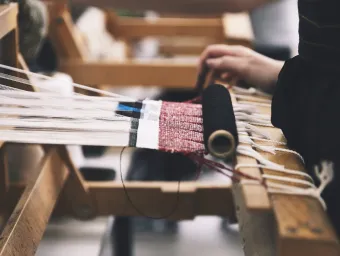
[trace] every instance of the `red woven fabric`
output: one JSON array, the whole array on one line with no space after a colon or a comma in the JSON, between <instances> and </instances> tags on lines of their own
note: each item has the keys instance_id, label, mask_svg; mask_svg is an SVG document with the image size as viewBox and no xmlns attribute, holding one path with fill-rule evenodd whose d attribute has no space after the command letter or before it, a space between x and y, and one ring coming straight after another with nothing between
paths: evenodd
<instances>
[{"instance_id":1,"label":"red woven fabric","mask_svg":"<svg viewBox=\"0 0 340 256\"><path fill-rule=\"evenodd\" d=\"M201 117L202 115L202 108L200 104L181 103L171 102L163 102L162 105L162 110L166 113L170 114L171 113L175 113L173 114L179 115L183 114L187 116L192 116Z\"/></svg>"},{"instance_id":2,"label":"red woven fabric","mask_svg":"<svg viewBox=\"0 0 340 256\"><path fill-rule=\"evenodd\" d=\"M203 128L202 111L200 105L187 103L177 103L163 102L161 110L159 128L159 150L170 152L179 152L183 153L198 152L204 151Z\"/></svg>"}]
</instances>

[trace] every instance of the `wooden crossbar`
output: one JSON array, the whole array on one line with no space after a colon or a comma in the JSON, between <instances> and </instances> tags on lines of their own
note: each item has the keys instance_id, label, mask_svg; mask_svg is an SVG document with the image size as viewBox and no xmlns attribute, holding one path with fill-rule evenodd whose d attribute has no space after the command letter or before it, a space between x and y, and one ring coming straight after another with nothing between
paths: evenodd
<instances>
[{"instance_id":1,"label":"wooden crossbar","mask_svg":"<svg viewBox=\"0 0 340 256\"><path fill-rule=\"evenodd\" d=\"M139 39L145 37L182 37L182 36L195 38L208 38L220 43L239 44L250 46L254 38L248 13L229 13L217 18L193 18L179 18L163 17L149 20L144 18L133 18L119 17L112 11L107 11L107 26L108 30L114 37L129 40Z\"/></svg>"},{"instance_id":2,"label":"wooden crossbar","mask_svg":"<svg viewBox=\"0 0 340 256\"><path fill-rule=\"evenodd\" d=\"M82 204L75 196L64 193L61 195L60 200L56 207L54 214L60 216L72 216L79 219L89 219L99 216L137 216L144 215L157 218L163 216L169 219L190 220L198 216L211 216L216 215L230 218L234 218L234 209L232 201L231 185L219 185L211 183L185 182L181 182L179 186L177 182L125 182L126 192L119 182L87 182L86 186L92 199L91 204ZM12 210L25 187L23 183L14 183L10 185L8 195L8 207ZM70 206L71 200L75 202L74 208Z\"/></svg>"},{"instance_id":3,"label":"wooden crossbar","mask_svg":"<svg viewBox=\"0 0 340 256\"><path fill-rule=\"evenodd\" d=\"M114 35L128 40L134 39L138 39L151 36L151 37L168 36L170 37L175 36L185 36L200 37L215 38L223 43L224 37L223 24L222 19L214 18L201 19L197 18L184 19L180 18L161 18L154 21L143 18L119 18L116 22L117 29ZM109 13L109 17L111 17L112 13ZM108 22L108 26L113 25Z\"/></svg>"},{"instance_id":4,"label":"wooden crossbar","mask_svg":"<svg viewBox=\"0 0 340 256\"><path fill-rule=\"evenodd\" d=\"M174 63L171 61L158 61L156 60L144 62L130 60L125 62L112 61L108 62L74 61L64 61L60 63L60 70L72 76L73 80L77 83L89 85L96 85L104 84L108 86L112 84L123 86L136 85L150 86L161 85L165 88L194 88L197 74L197 66L196 62L192 63Z\"/></svg>"}]
</instances>

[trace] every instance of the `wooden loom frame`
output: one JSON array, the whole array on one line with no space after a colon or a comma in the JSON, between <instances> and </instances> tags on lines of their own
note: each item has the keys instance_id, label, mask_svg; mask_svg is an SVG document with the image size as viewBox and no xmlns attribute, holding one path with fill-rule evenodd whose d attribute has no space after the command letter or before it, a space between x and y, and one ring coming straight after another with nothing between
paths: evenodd
<instances>
[{"instance_id":1,"label":"wooden loom frame","mask_svg":"<svg viewBox=\"0 0 340 256\"><path fill-rule=\"evenodd\" d=\"M190 219L197 215L211 215L232 216L234 211L232 200L232 193L235 197L236 211L240 222L241 232L245 242L245 255L278 256L316 256L323 255L332 256L339 255L339 247L337 238L321 206L317 200L306 197L282 195L268 195L264 187L257 185L247 185L233 184L233 194L230 186L220 185L204 185L191 182L183 182L181 186L179 207L172 217L178 219ZM13 184L9 182L6 164L6 144L1 142L0 155L0 200L2 213L11 214L0 237L0 255L34 255L43 234L52 211L55 207L55 214L67 214L86 219L101 215L138 215L127 201L121 185L111 182L85 182L78 171L74 166L64 146L44 146L45 154L40 164L36 169L30 181L26 184ZM176 200L177 184L161 182L131 182L126 184L129 194L134 202L139 202L136 206L142 210L147 208L146 215L164 215L171 210L172 204ZM17 9L15 3L7 6L0 6L0 36L3 40L2 49L7 49L3 58L6 64L24 67L24 64L18 52L16 22ZM288 168L302 169L303 167L297 158L290 154L281 153L274 156L264 155L276 163L285 163ZM241 170L259 178L263 170L254 168ZM262 128L278 139L282 136L275 128ZM237 156L237 163L254 163L253 159L241 156Z\"/></svg>"},{"instance_id":2,"label":"wooden loom frame","mask_svg":"<svg viewBox=\"0 0 340 256\"><path fill-rule=\"evenodd\" d=\"M99 216L135 216L140 215L127 199L123 187L115 182L85 182L80 173L71 161L65 146L44 146L45 155L27 184L17 183L13 184L9 181L6 160L6 143L1 143L0 152L0 203L2 216L10 215L6 225L0 237L0 255L34 255L35 252L44 232L53 209L55 214L62 215L70 215L83 219L89 219ZM194 182L182 182L179 197L177 192L178 186L177 182L124 182L131 199L140 210L145 210L145 214L156 217L167 215L178 201L178 206L170 218L177 219L191 219L198 215L216 215L232 217L234 213L231 190L231 186L225 185L198 184ZM18 50L16 17L17 13L16 3L0 7L0 36L3 40L2 49L6 49L6 54L3 59L6 65L24 67L23 60L18 61L19 54Z\"/></svg>"},{"instance_id":3,"label":"wooden loom frame","mask_svg":"<svg viewBox=\"0 0 340 256\"><path fill-rule=\"evenodd\" d=\"M136 85L151 86L159 85L165 88L193 88L196 81L197 73L197 67L196 63L175 63L170 60L155 60L144 63L138 62L131 59L126 61L95 62L86 60L86 51L80 37L76 32L66 3L59 1L53 1L49 3L51 20L49 31L49 35L58 55L60 59L60 70L72 76L75 82L82 84L93 85L105 85L106 88L112 86ZM250 46L252 39L252 31L250 21L247 14L228 14L221 18L210 18L205 20L192 18L185 19L173 18L161 18L156 22L152 23L140 18L117 18L113 12L107 11L107 25L108 31L116 37L128 41L149 36L192 36L209 38L220 43L226 42ZM240 34L239 24L244 24ZM203 48L200 46L196 53L200 53ZM190 47L184 46L185 50ZM183 47L180 51L184 52ZM168 48L173 46L167 45Z\"/></svg>"}]
</instances>

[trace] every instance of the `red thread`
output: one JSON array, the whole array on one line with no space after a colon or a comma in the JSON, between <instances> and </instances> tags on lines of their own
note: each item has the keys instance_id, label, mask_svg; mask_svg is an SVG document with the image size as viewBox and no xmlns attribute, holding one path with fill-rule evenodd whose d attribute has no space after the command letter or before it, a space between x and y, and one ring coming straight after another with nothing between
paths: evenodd
<instances>
[{"instance_id":1,"label":"red thread","mask_svg":"<svg viewBox=\"0 0 340 256\"><path fill-rule=\"evenodd\" d=\"M203 128L203 124L201 106L198 107L193 104L163 102L162 104L159 123L159 150L170 152L179 152L186 153L202 151L204 150Z\"/></svg>"}]
</instances>

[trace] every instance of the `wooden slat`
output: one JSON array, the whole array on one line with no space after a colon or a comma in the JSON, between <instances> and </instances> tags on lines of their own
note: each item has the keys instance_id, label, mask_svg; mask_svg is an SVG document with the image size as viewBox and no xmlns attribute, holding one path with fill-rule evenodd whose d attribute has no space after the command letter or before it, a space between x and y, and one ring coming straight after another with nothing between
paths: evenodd
<instances>
[{"instance_id":1,"label":"wooden slat","mask_svg":"<svg viewBox=\"0 0 340 256\"><path fill-rule=\"evenodd\" d=\"M186 55L199 56L204 50L208 45L199 45L193 46L183 45L163 44L161 44L159 50L160 54L166 56L173 57L171 56L182 55Z\"/></svg>"},{"instance_id":2,"label":"wooden slat","mask_svg":"<svg viewBox=\"0 0 340 256\"><path fill-rule=\"evenodd\" d=\"M254 184L241 184L243 185L238 185L234 191L237 192L236 197L242 200L245 208L249 214L258 213L262 213L266 212L271 211L271 204L266 190L263 186ZM246 173L251 176L260 179L262 174L260 168L240 168L239 171L243 173ZM248 164L257 164L257 161L255 159L245 156L241 155L237 155L236 160L237 163ZM233 103L238 103L236 98L232 93L231 95Z\"/></svg>"},{"instance_id":3,"label":"wooden slat","mask_svg":"<svg viewBox=\"0 0 340 256\"><path fill-rule=\"evenodd\" d=\"M200 19L190 18L160 18L153 20L149 20L142 18L119 18L118 20L115 18L109 19L108 22L115 23L115 28L114 30L117 36L127 39L135 39L150 36L184 36L205 37L212 38L223 41L224 37L222 19L218 18L205 18Z\"/></svg>"},{"instance_id":4,"label":"wooden slat","mask_svg":"<svg viewBox=\"0 0 340 256\"><path fill-rule=\"evenodd\" d=\"M175 36L171 37L161 37L159 38L160 48L159 50L161 54L165 54L170 56L177 55L194 55L199 56L204 50L208 45L212 44L221 43L221 42L214 39L205 38L201 37L178 37Z\"/></svg>"},{"instance_id":5,"label":"wooden slat","mask_svg":"<svg viewBox=\"0 0 340 256\"><path fill-rule=\"evenodd\" d=\"M197 63L178 63L171 61L157 61L139 62L130 60L132 61L118 62L89 62L65 61L60 64L60 70L72 76L73 80L77 83L91 85L104 84L114 86L140 85L147 86L153 86L157 85L163 88L194 88L197 74Z\"/></svg>"},{"instance_id":6,"label":"wooden slat","mask_svg":"<svg viewBox=\"0 0 340 256\"><path fill-rule=\"evenodd\" d=\"M274 216L272 212L272 206L266 190L263 186L255 184L245 184L233 183L233 190L234 200L236 207L236 213L239 223L240 231L242 239L243 247L246 256L260 255L263 256L271 256L275 255L276 250L274 226ZM261 178L261 170L258 168L240 168L239 171L246 173L254 177ZM238 155L236 159L237 163L250 164L257 164L256 160L249 157Z\"/></svg>"},{"instance_id":7,"label":"wooden slat","mask_svg":"<svg viewBox=\"0 0 340 256\"><path fill-rule=\"evenodd\" d=\"M0 5L0 39L16 28L17 20L17 12L18 14L17 4L11 4L7 5Z\"/></svg>"},{"instance_id":8,"label":"wooden slat","mask_svg":"<svg viewBox=\"0 0 340 256\"><path fill-rule=\"evenodd\" d=\"M196 216L203 215L212 215L223 216L233 218L235 213L230 185L223 185L207 183L181 182L179 196L177 197L178 182L124 182L128 194L133 204L132 206L121 184L117 182L91 182L86 185L94 203L94 208L96 211L97 216L106 216L110 215L121 216L141 216L140 212L154 217L165 216L171 213L171 218L176 219L192 219ZM70 200L76 201L80 198L70 197L65 189L55 211L55 215L74 215ZM23 184L12 184L8 194L9 201L8 208L13 206L24 187ZM78 204L80 210L92 210L84 207L85 205ZM136 211L133 205L137 208L141 212ZM179 198L178 205L176 199Z\"/></svg>"},{"instance_id":9,"label":"wooden slat","mask_svg":"<svg viewBox=\"0 0 340 256\"><path fill-rule=\"evenodd\" d=\"M254 184L245 184L241 185L241 189L247 209L252 212L265 211L271 210L271 204L265 188L263 186ZM240 168L239 171L249 174L253 177L260 178L261 174L260 169L256 168ZM256 160L249 157L243 156L237 156L237 163L250 164L257 164Z\"/></svg>"},{"instance_id":10,"label":"wooden slat","mask_svg":"<svg viewBox=\"0 0 340 256\"><path fill-rule=\"evenodd\" d=\"M178 183L157 183L153 185L153 189L149 184L141 183L134 185L132 182L128 192L131 202L127 199L125 191L119 187L115 188L108 186L103 186L90 189L94 195L98 195L95 201L98 209L106 210L108 215L113 210L120 216L141 215L131 206L132 201L137 209L146 215L157 217L167 216L173 219L192 219L198 215L217 215L229 217L233 215L233 205L230 187L224 185L220 186L210 184L206 185L197 183L189 182L184 184L180 183L180 191L178 195ZM111 197L108 202L103 193L108 193L111 191ZM214 202L212 202L211 198L214 198Z\"/></svg>"},{"instance_id":11,"label":"wooden slat","mask_svg":"<svg viewBox=\"0 0 340 256\"><path fill-rule=\"evenodd\" d=\"M0 256L34 255L45 230L47 224L51 213L55 205L56 201L68 175L67 167L62 162L55 150L51 150L44 158L38 172L32 178L29 182L13 212L7 223L6 227L0 237Z\"/></svg>"}]
</instances>

